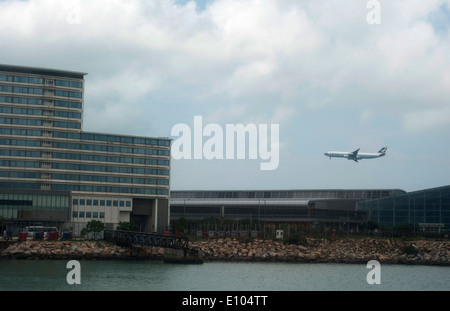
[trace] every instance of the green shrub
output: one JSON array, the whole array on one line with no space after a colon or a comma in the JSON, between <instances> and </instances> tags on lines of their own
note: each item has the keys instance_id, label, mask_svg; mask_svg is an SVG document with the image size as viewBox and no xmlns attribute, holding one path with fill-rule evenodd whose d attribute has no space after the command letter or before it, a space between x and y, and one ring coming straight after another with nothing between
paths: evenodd
<instances>
[{"instance_id":1,"label":"green shrub","mask_svg":"<svg viewBox=\"0 0 450 311\"><path fill-rule=\"evenodd\" d=\"M81 235L83 235L83 236L91 232L94 232L94 235L101 232L105 229L105 225L101 221L95 220L90 220L86 225L81 231Z\"/></svg>"},{"instance_id":2,"label":"green shrub","mask_svg":"<svg viewBox=\"0 0 450 311\"><path fill-rule=\"evenodd\" d=\"M121 221L117 227L116 230L129 231L138 231L138 227L136 223L132 221L130 222L123 222Z\"/></svg>"},{"instance_id":3,"label":"green shrub","mask_svg":"<svg viewBox=\"0 0 450 311\"><path fill-rule=\"evenodd\" d=\"M411 245L407 246L406 246L401 249L403 253L404 253L408 255L417 255L418 253L418 252L417 248Z\"/></svg>"},{"instance_id":4,"label":"green shrub","mask_svg":"<svg viewBox=\"0 0 450 311\"><path fill-rule=\"evenodd\" d=\"M303 236L298 235L300 234L294 234L285 238L283 242L286 244L291 244L307 246L307 243L308 245L306 238Z\"/></svg>"}]
</instances>

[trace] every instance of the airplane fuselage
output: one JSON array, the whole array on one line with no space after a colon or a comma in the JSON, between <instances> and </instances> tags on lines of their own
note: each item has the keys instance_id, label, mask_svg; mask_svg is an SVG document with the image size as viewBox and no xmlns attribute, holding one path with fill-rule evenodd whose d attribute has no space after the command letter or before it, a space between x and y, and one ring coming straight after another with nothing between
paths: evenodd
<instances>
[{"instance_id":1,"label":"airplane fuselage","mask_svg":"<svg viewBox=\"0 0 450 311\"><path fill-rule=\"evenodd\" d=\"M363 159L370 159L384 156L386 154L370 153L358 153L356 157L356 159L360 160ZM348 152L341 152L331 151L324 154L329 157L340 157L347 158L351 160L353 160L353 157L350 156Z\"/></svg>"},{"instance_id":2,"label":"airplane fuselage","mask_svg":"<svg viewBox=\"0 0 450 311\"><path fill-rule=\"evenodd\" d=\"M357 162L359 161L357 160L367 159L371 159L385 156L387 147L383 147L379 152L375 153L359 153L359 149L356 150L352 152L348 152L332 151L326 152L324 155L329 157L331 159L332 157L341 158L346 158L349 160L353 160Z\"/></svg>"}]
</instances>

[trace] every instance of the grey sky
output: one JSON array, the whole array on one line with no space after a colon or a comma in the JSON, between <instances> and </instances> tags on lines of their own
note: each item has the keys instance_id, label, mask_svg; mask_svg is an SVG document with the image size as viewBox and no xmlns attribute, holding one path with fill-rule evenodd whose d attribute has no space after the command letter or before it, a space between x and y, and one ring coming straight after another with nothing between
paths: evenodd
<instances>
[{"instance_id":1,"label":"grey sky","mask_svg":"<svg viewBox=\"0 0 450 311\"><path fill-rule=\"evenodd\" d=\"M0 2L0 63L55 68L86 72L84 130L135 135L169 137L174 124L183 123L193 126L194 116L202 116L204 124L277 123L280 128L280 161L275 171L260 171L260 160L173 160L171 189L273 189L326 188L399 188L409 191L449 184L450 168L450 101L450 0L381 0L381 25L369 25L366 20L368 11L365 0L327 1L245 0L186 1L182 0L150 1L127 0L64 1L54 0L4 1ZM327 159L322 153L331 150L375 152L384 146L389 146L386 158L355 162L342 159Z\"/></svg>"}]
</instances>

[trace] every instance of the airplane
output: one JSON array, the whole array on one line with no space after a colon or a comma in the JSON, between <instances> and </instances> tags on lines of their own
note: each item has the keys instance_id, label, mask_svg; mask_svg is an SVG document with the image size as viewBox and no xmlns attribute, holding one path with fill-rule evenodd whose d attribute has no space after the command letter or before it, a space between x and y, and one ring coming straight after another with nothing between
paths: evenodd
<instances>
[{"instance_id":1,"label":"airplane","mask_svg":"<svg viewBox=\"0 0 450 311\"><path fill-rule=\"evenodd\" d=\"M331 151L324 153L324 155L330 157L330 160L333 157L339 157L346 158L349 160L353 160L358 163L358 160L376 158L385 156L388 147L384 147L381 149L376 153L359 153L360 148L352 152L343 152Z\"/></svg>"}]
</instances>

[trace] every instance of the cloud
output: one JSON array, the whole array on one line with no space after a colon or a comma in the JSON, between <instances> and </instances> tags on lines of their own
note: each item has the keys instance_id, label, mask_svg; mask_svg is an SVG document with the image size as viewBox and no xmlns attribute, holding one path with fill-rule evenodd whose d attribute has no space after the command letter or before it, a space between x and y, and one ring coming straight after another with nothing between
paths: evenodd
<instances>
[{"instance_id":1,"label":"cloud","mask_svg":"<svg viewBox=\"0 0 450 311\"><path fill-rule=\"evenodd\" d=\"M390 70L393 71L399 70L412 64L416 64L423 65L421 57L425 56L436 48L438 41L431 25L425 22L417 22L407 29L403 28L387 34L378 40L378 48L385 58L385 62Z\"/></svg>"},{"instance_id":2,"label":"cloud","mask_svg":"<svg viewBox=\"0 0 450 311\"><path fill-rule=\"evenodd\" d=\"M450 79L449 0L409 0L381 1L381 25L368 25L366 1L354 0L342 1L234 0L195 1L167 0L144 1L138 0L81 0L77 1L41 0L19 1L0 1L0 43L3 63L65 69L86 72L85 115L84 129L105 132L120 132L153 136L155 132L166 137L175 123L191 123L193 115L202 115L207 123L279 123L284 150L297 160L294 147L301 134L311 153L332 144L350 146L354 133L359 133L358 141L385 141L383 135L413 144L417 132L448 134Z\"/></svg>"},{"instance_id":3,"label":"cloud","mask_svg":"<svg viewBox=\"0 0 450 311\"><path fill-rule=\"evenodd\" d=\"M69 1L35 0L30 1L5 1L1 3L0 26L2 41L7 42L10 50L21 51L18 55L6 52L6 57L18 63L29 53L22 48L23 42L31 40L38 57L49 67L74 68L90 72L89 78L100 86L105 85L101 80L110 80L110 84L126 85L118 92L128 92L127 98L133 98L153 92L165 94L171 90L183 96L187 94L196 101L238 100L246 98L245 105L252 109L263 106L291 104L298 101L298 95L320 90L331 95L338 95L353 87L369 90L377 89L396 95L395 91L408 89L412 98L416 96L425 97L430 92L422 92L416 85L440 80L447 74L449 45L447 40L437 35L427 17L441 7L444 1L402 1L382 4L383 20L378 32L365 21L366 8L357 1L339 2L326 1L318 3L263 0L215 0L199 12L192 1L182 4L167 0L155 1L105 1ZM71 24L67 19L79 4L80 24ZM444 97L446 85L441 85L436 96ZM260 101L264 94L273 102ZM418 74L424 74L427 79L418 79ZM394 89L389 87L394 81L398 86ZM329 100L328 104L337 105L336 101Z\"/></svg>"},{"instance_id":4,"label":"cloud","mask_svg":"<svg viewBox=\"0 0 450 311\"><path fill-rule=\"evenodd\" d=\"M404 117L404 129L414 133L428 131L439 130L446 127L450 126L450 108L446 107L445 108L420 111L416 111L407 113Z\"/></svg>"},{"instance_id":5,"label":"cloud","mask_svg":"<svg viewBox=\"0 0 450 311\"><path fill-rule=\"evenodd\" d=\"M373 111L371 110L364 110L361 114L360 121L359 119L360 124L364 125L366 124L372 119L373 115Z\"/></svg>"}]
</instances>

